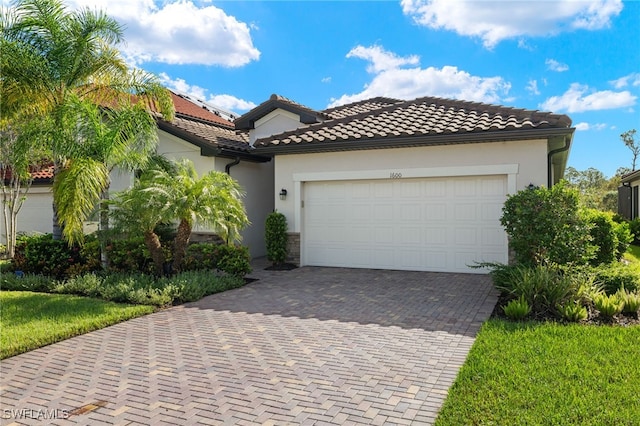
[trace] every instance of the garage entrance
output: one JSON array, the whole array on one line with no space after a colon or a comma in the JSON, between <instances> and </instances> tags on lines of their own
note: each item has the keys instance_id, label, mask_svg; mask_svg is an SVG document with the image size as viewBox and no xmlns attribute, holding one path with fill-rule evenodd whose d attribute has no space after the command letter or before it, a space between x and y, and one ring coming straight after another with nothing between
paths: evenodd
<instances>
[{"instance_id":1,"label":"garage entrance","mask_svg":"<svg viewBox=\"0 0 640 426\"><path fill-rule=\"evenodd\" d=\"M405 270L479 273L484 271L470 268L477 261L508 262L507 237L499 221L507 190L507 178L504 174L483 176L327 181L305 182L304 187L304 202L301 238L303 263L307 265Z\"/></svg>"}]
</instances>

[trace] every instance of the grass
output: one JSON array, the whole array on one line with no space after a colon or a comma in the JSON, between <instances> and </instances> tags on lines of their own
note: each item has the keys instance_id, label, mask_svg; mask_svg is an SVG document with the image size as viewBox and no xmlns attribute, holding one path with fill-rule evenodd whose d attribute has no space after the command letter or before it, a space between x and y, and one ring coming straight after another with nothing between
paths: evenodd
<instances>
[{"instance_id":1,"label":"grass","mask_svg":"<svg viewBox=\"0 0 640 426\"><path fill-rule=\"evenodd\" d=\"M637 424L640 414L640 393L637 388L640 381L640 327L565 325L553 323L517 323L493 319L484 324L465 363L452 387L436 422L436 426L455 425L628 425Z\"/></svg>"},{"instance_id":2,"label":"grass","mask_svg":"<svg viewBox=\"0 0 640 426\"><path fill-rule=\"evenodd\" d=\"M19 291L1 291L0 296L0 360L78 335L95 330L132 318L153 312L154 307L143 305L126 305L89 298L69 295L59 295Z\"/></svg>"},{"instance_id":3,"label":"grass","mask_svg":"<svg viewBox=\"0 0 640 426\"><path fill-rule=\"evenodd\" d=\"M627 252L624 255L624 259L632 263L640 263L640 246L638 246L630 245Z\"/></svg>"}]
</instances>

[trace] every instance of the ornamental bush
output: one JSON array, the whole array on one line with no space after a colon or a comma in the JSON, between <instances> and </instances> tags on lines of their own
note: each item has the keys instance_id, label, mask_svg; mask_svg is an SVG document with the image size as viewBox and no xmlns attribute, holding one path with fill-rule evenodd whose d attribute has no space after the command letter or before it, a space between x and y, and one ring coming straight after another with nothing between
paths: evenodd
<instances>
[{"instance_id":1,"label":"ornamental bush","mask_svg":"<svg viewBox=\"0 0 640 426\"><path fill-rule=\"evenodd\" d=\"M584 212L579 206L579 192L568 187L564 181L550 188L543 187L522 190L508 197L503 208L501 223L505 228L510 240L510 246L514 249L517 262L529 266L553 264L564 265L570 264L581 265L586 264L594 257L596 248L592 243L591 226Z\"/></svg>"},{"instance_id":2,"label":"ornamental bush","mask_svg":"<svg viewBox=\"0 0 640 426\"><path fill-rule=\"evenodd\" d=\"M286 217L281 213L275 211L267 216L265 227L265 235L268 260L277 265L285 263L287 254L287 226Z\"/></svg>"},{"instance_id":3,"label":"ornamental bush","mask_svg":"<svg viewBox=\"0 0 640 426\"><path fill-rule=\"evenodd\" d=\"M586 211L587 213L587 219L591 225L590 236L591 234L593 244L596 248L594 257L588 262L593 265L607 264L621 259L623 255L626 251L632 239L628 223L616 223L613 217L613 213L590 209Z\"/></svg>"}]
</instances>

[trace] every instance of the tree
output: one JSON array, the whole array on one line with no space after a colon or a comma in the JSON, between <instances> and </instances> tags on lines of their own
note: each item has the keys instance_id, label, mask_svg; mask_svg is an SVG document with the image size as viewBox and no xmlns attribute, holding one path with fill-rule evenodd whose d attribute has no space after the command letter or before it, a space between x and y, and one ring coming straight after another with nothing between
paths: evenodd
<instances>
[{"instance_id":1,"label":"tree","mask_svg":"<svg viewBox=\"0 0 640 426\"><path fill-rule=\"evenodd\" d=\"M36 120L25 120L21 123L14 118L13 127L9 127L7 120L0 120L0 199L2 203L2 212L4 224L6 252L9 257L13 258L15 251L18 222L18 214L22 207L32 183L32 173L38 169L43 164L46 157L32 136L29 126L34 124Z\"/></svg>"},{"instance_id":2,"label":"tree","mask_svg":"<svg viewBox=\"0 0 640 426\"><path fill-rule=\"evenodd\" d=\"M623 142L632 152L633 157L632 158L632 170L636 170L636 163L637 159L640 154L640 141L636 140L636 129L631 130L627 131L620 135Z\"/></svg>"},{"instance_id":3,"label":"tree","mask_svg":"<svg viewBox=\"0 0 640 426\"><path fill-rule=\"evenodd\" d=\"M619 173L609 179L600 171L592 167L582 171L577 170L572 167L567 167L564 177L570 187L577 189L580 194L580 200L585 207L603 211L610 211L615 212L617 209L617 188L621 179Z\"/></svg>"},{"instance_id":4,"label":"tree","mask_svg":"<svg viewBox=\"0 0 640 426\"><path fill-rule=\"evenodd\" d=\"M225 173L212 170L199 178L192 163L188 159L173 163L171 168L155 166L143 172L132 188L118 195L115 202L114 217L118 225L129 232L142 232L145 237L145 243L151 254L157 274L163 274L165 258L160 240L155 232L155 228L162 223L179 222L173 245L173 270L177 272L181 269L193 227L199 225L210 228L228 243L239 241L241 237L240 232L249 222L241 199L244 195L238 183Z\"/></svg>"},{"instance_id":5,"label":"tree","mask_svg":"<svg viewBox=\"0 0 640 426\"><path fill-rule=\"evenodd\" d=\"M78 134L78 104L83 102L116 110L123 104L130 103L132 94L141 105L152 105L169 120L173 114L173 105L169 93L152 77L130 71L115 46L122 41L122 28L117 22L102 12L87 9L68 11L60 0L21 0L14 8L3 11L0 20L2 54L0 61L3 100L9 100L10 105L19 105L26 112L49 117L50 126L43 128L42 132L49 144L51 159L54 163L54 202L53 229L55 238L61 238L62 234L71 242L83 239L78 225L94 207L92 203L108 185L108 165L104 165L104 156L88 156L83 145L86 140ZM29 99L26 103L10 102L15 99ZM77 181L72 185L68 184L72 180Z\"/></svg>"}]
</instances>

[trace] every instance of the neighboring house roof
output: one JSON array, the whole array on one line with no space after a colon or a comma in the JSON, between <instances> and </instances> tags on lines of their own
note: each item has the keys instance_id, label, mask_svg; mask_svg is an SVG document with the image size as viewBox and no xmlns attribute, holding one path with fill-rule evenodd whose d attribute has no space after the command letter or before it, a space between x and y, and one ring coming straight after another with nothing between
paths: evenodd
<instances>
[{"instance_id":1,"label":"neighboring house roof","mask_svg":"<svg viewBox=\"0 0 640 426\"><path fill-rule=\"evenodd\" d=\"M636 170L622 176L621 179L621 183L629 183L636 180L640 179L640 170Z\"/></svg>"},{"instance_id":2,"label":"neighboring house roof","mask_svg":"<svg viewBox=\"0 0 640 426\"><path fill-rule=\"evenodd\" d=\"M175 93L171 92L175 108L175 118L170 122L164 120L158 116L157 121L159 128L201 148L201 154L205 156L219 156L233 158L241 156L243 160L262 162L270 158L253 155L254 148L249 143L248 133L235 130L234 123L203 107L197 105L186 98Z\"/></svg>"},{"instance_id":3,"label":"neighboring house roof","mask_svg":"<svg viewBox=\"0 0 640 426\"><path fill-rule=\"evenodd\" d=\"M54 175L54 166L51 164L47 164L35 167L31 167L30 174L33 180L32 183L35 184L49 184L52 182ZM6 184L11 180L12 176L12 170L8 168L3 170L3 177Z\"/></svg>"},{"instance_id":4,"label":"neighboring house roof","mask_svg":"<svg viewBox=\"0 0 640 426\"><path fill-rule=\"evenodd\" d=\"M502 140L530 139L535 133L546 136L572 134L571 118L565 115L480 103L430 97L425 97L407 101L378 97L316 112L317 121L294 130L256 140L255 145L259 153L287 153L367 149L461 143L484 142ZM237 120L242 122L249 115L253 121L258 120L257 111L263 104ZM275 94L268 102L274 102Z\"/></svg>"}]
</instances>

